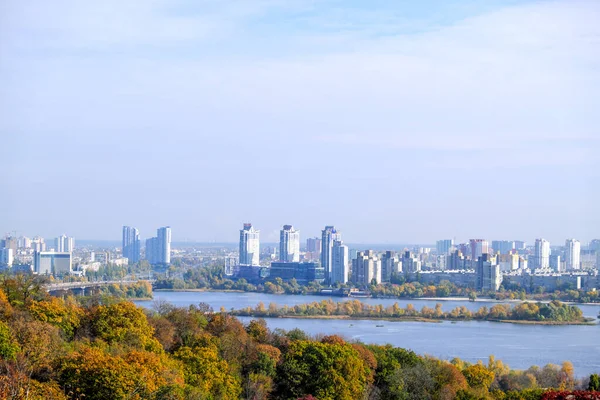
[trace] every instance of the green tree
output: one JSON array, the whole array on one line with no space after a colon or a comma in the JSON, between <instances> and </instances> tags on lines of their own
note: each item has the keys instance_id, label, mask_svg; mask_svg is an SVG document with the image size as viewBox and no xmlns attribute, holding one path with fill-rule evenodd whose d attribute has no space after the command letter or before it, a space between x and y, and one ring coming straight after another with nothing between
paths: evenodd
<instances>
[{"instance_id":1,"label":"green tree","mask_svg":"<svg viewBox=\"0 0 600 400\"><path fill-rule=\"evenodd\" d=\"M593 391L600 391L600 375L596 374L592 374L590 377L589 381L588 390Z\"/></svg>"},{"instance_id":2,"label":"green tree","mask_svg":"<svg viewBox=\"0 0 600 400\"><path fill-rule=\"evenodd\" d=\"M350 344L331 344L307 341L296 341L291 343L289 348L278 371L277 380L279 395L283 398L297 398L311 394L321 400L351 400L360 399L365 392L371 372L356 350Z\"/></svg>"}]
</instances>

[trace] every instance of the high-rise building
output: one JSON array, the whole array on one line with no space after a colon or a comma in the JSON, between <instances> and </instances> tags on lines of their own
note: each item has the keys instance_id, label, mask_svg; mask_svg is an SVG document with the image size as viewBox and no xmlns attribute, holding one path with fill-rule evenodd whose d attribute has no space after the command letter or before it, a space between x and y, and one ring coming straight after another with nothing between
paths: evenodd
<instances>
[{"instance_id":1,"label":"high-rise building","mask_svg":"<svg viewBox=\"0 0 600 400\"><path fill-rule=\"evenodd\" d=\"M499 289L502 282L502 276L500 269L496 262L496 257L490 255L490 254L485 253L479 257L476 266L476 291L496 291Z\"/></svg>"},{"instance_id":2,"label":"high-rise building","mask_svg":"<svg viewBox=\"0 0 600 400\"><path fill-rule=\"evenodd\" d=\"M559 254L551 254L549 258L549 268L556 272L564 272L563 264L564 265L562 258Z\"/></svg>"},{"instance_id":3,"label":"high-rise building","mask_svg":"<svg viewBox=\"0 0 600 400\"><path fill-rule=\"evenodd\" d=\"M336 240L341 240L341 234L337 232L334 226L326 226L324 230L322 230L321 249L321 265L324 269L325 275L325 280L327 283L331 283L332 273L332 252L333 242Z\"/></svg>"},{"instance_id":4,"label":"high-rise building","mask_svg":"<svg viewBox=\"0 0 600 400\"><path fill-rule=\"evenodd\" d=\"M501 272L508 272L516 270L519 268L519 254L505 253L497 256L497 263L499 266Z\"/></svg>"},{"instance_id":5,"label":"high-rise building","mask_svg":"<svg viewBox=\"0 0 600 400\"><path fill-rule=\"evenodd\" d=\"M32 246L33 250L38 252L42 252L46 251L46 246L44 238L37 236L33 238L32 242Z\"/></svg>"},{"instance_id":6,"label":"high-rise building","mask_svg":"<svg viewBox=\"0 0 600 400\"><path fill-rule=\"evenodd\" d=\"M454 247L454 240L452 239L448 239L446 240L438 240L436 244L436 250L438 255L446 255L450 254L451 249Z\"/></svg>"},{"instance_id":7,"label":"high-rise building","mask_svg":"<svg viewBox=\"0 0 600 400\"><path fill-rule=\"evenodd\" d=\"M463 270L468 269L469 266L466 259L460 250L456 250L449 255L447 257L446 265L446 269L453 270Z\"/></svg>"},{"instance_id":8,"label":"high-rise building","mask_svg":"<svg viewBox=\"0 0 600 400\"><path fill-rule=\"evenodd\" d=\"M331 250L332 257L331 274L331 285L338 283L345 284L348 282L349 270L348 247L340 240L334 240Z\"/></svg>"},{"instance_id":9,"label":"high-rise building","mask_svg":"<svg viewBox=\"0 0 600 400\"><path fill-rule=\"evenodd\" d=\"M139 262L141 253L140 242L139 230L135 228L127 226L123 226L122 239L122 251L123 257L126 257L131 265Z\"/></svg>"},{"instance_id":10,"label":"high-rise building","mask_svg":"<svg viewBox=\"0 0 600 400\"><path fill-rule=\"evenodd\" d=\"M14 256L13 249L11 248L4 248L0 249L0 265L6 266L10 266L12 265L14 260Z\"/></svg>"},{"instance_id":11,"label":"high-rise building","mask_svg":"<svg viewBox=\"0 0 600 400\"><path fill-rule=\"evenodd\" d=\"M528 266L533 270L540 270L538 269L548 270L550 266L549 264L550 252L550 244L547 240L543 239L536 239L535 244L533 262Z\"/></svg>"},{"instance_id":12,"label":"high-rise building","mask_svg":"<svg viewBox=\"0 0 600 400\"><path fill-rule=\"evenodd\" d=\"M515 246L515 241L510 241L502 240L500 241L492 241L492 250L494 254L498 253L503 254L507 254L514 250Z\"/></svg>"},{"instance_id":13,"label":"high-rise building","mask_svg":"<svg viewBox=\"0 0 600 400\"><path fill-rule=\"evenodd\" d=\"M18 244L18 239L15 237L11 236L7 236L1 241L0 246L0 248L12 249L13 250L13 254L17 254Z\"/></svg>"},{"instance_id":14,"label":"high-rise building","mask_svg":"<svg viewBox=\"0 0 600 400\"><path fill-rule=\"evenodd\" d=\"M244 223L243 228L240 232L239 251L239 265L249 265L258 266L260 263L260 230L255 230L251 223Z\"/></svg>"},{"instance_id":15,"label":"high-rise building","mask_svg":"<svg viewBox=\"0 0 600 400\"><path fill-rule=\"evenodd\" d=\"M284 225L282 230L280 232L280 245L279 258L281 262L300 262L300 232L294 229L292 225Z\"/></svg>"},{"instance_id":16,"label":"high-rise building","mask_svg":"<svg viewBox=\"0 0 600 400\"><path fill-rule=\"evenodd\" d=\"M479 257L484 254L489 254L489 245L487 241L483 239L471 239L469 242L471 254L471 259L474 265L477 262Z\"/></svg>"},{"instance_id":17,"label":"high-rise building","mask_svg":"<svg viewBox=\"0 0 600 400\"><path fill-rule=\"evenodd\" d=\"M581 246L579 241L574 239L567 239L565 245L565 257L566 269L570 271L571 270L579 270L581 267L581 263L580 259L581 255Z\"/></svg>"},{"instance_id":18,"label":"high-rise building","mask_svg":"<svg viewBox=\"0 0 600 400\"><path fill-rule=\"evenodd\" d=\"M381 282L381 262L373 250L368 250L364 251L357 252L357 257L352 262L352 278L354 283L360 286L367 286L373 283L380 284Z\"/></svg>"},{"instance_id":19,"label":"high-rise building","mask_svg":"<svg viewBox=\"0 0 600 400\"><path fill-rule=\"evenodd\" d=\"M18 248L22 248L27 249L31 248L31 244L32 242L30 238L24 236L20 236L18 240Z\"/></svg>"},{"instance_id":20,"label":"high-rise building","mask_svg":"<svg viewBox=\"0 0 600 400\"><path fill-rule=\"evenodd\" d=\"M405 251L402 257L402 270L407 273L415 273L421 271L421 267L422 263L419 259L413 256L410 251Z\"/></svg>"},{"instance_id":21,"label":"high-rise building","mask_svg":"<svg viewBox=\"0 0 600 400\"><path fill-rule=\"evenodd\" d=\"M55 239L55 252L67 252L72 253L74 249L74 240L72 237L68 237L65 235L61 235Z\"/></svg>"},{"instance_id":22,"label":"high-rise building","mask_svg":"<svg viewBox=\"0 0 600 400\"><path fill-rule=\"evenodd\" d=\"M44 275L42 274L62 275L70 273L72 270L71 252L34 252L34 270L37 274Z\"/></svg>"},{"instance_id":23,"label":"high-rise building","mask_svg":"<svg viewBox=\"0 0 600 400\"><path fill-rule=\"evenodd\" d=\"M312 253L319 253L320 255L321 249L321 239L317 237L313 238L308 238L306 244L306 251Z\"/></svg>"},{"instance_id":24,"label":"high-rise building","mask_svg":"<svg viewBox=\"0 0 600 400\"><path fill-rule=\"evenodd\" d=\"M392 274L399 274L402 270L402 264L396 255L394 251L386 251L381 258L381 278L382 282L390 282Z\"/></svg>"},{"instance_id":25,"label":"high-rise building","mask_svg":"<svg viewBox=\"0 0 600 400\"><path fill-rule=\"evenodd\" d=\"M167 227L162 227L157 229L157 236L147 239L146 242L145 257L150 264L155 265L166 265L170 264L171 242L171 229L168 225Z\"/></svg>"},{"instance_id":26,"label":"high-rise building","mask_svg":"<svg viewBox=\"0 0 600 400\"><path fill-rule=\"evenodd\" d=\"M524 241L514 241L514 248L517 250L525 250L526 248L526 242Z\"/></svg>"}]
</instances>

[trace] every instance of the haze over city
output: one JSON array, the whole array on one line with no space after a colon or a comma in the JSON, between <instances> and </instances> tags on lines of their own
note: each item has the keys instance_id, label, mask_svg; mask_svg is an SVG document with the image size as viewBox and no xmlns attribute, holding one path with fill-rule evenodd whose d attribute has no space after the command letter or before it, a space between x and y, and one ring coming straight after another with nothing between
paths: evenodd
<instances>
[{"instance_id":1,"label":"haze over city","mask_svg":"<svg viewBox=\"0 0 600 400\"><path fill-rule=\"evenodd\" d=\"M258 1L207 2L179 1L127 2L111 0L99 2L5 0L0 3L0 167L4 173L0 212L0 231L54 237L66 232L81 239L119 239L124 224L138 227L145 238L154 234L157 226L172 225L175 240L236 242L242 222L253 222L265 242L277 242L282 224L293 224L305 238L318 235L325 225L336 225L350 243L432 243L441 238L532 239L542 237L560 245L570 236L585 242L598 236L600 183L600 73L600 4L596 1L487 1L368 2L368 10L360 2Z\"/></svg>"}]
</instances>

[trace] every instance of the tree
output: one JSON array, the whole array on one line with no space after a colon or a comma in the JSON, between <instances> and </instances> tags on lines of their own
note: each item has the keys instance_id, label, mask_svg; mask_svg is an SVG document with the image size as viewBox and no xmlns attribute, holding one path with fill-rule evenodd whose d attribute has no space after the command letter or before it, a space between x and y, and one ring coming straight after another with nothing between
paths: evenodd
<instances>
[{"instance_id":1,"label":"tree","mask_svg":"<svg viewBox=\"0 0 600 400\"><path fill-rule=\"evenodd\" d=\"M596 374L592 374L590 377L589 381L588 390L591 391L600 391L600 375Z\"/></svg>"},{"instance_id":2,"label":"tree","mask_svg":"<svg viewBox=\"0 0 600 400\"><path fill-rule=\"evenodd\" d=\"M198 389L200 395L210 398L221 399L232 399L239 398L242 391L240 384L239 379L230 373L230 368L227 362L219 358L216 346L209 346L207 347L194 347L196 348L183 347L175 352L174 357L183 363L183 369L186 383Z\"/></svg>"},{"instance_id":3,"label":"tree","mask_svg":"<svg viewBox=\"0 0 600 400\"><path fill-rule=\"evenodd\" d=\"M106 306L99 306L90 313L90 317L92 330L95 335L109 343L121 342L126 344L151 351L160 352L163 350L160 344L153 336L154 331L148 322L147 318L142 310L130 302L120 302Z\"/></svg>"},{"instance_id":4,"label":"tree","mask_svg":"<svg viewBox=\"0 0 600 400\"><path fill-rule=\"evenodd\" d=\"M14 338L12 333L8 325L1 321L0 322L0 358L4 360L11 360L15 359L16 355L20 350L20 348L18 344Z\"/></svg>"},{"instance_id":5,"label":"tree","mask_svg":"<svg viewBox=\"0 0 600 400\"><path fill-rule=\"evenodd\" d=\"M494 373L481 364L476 364L470 366L466 368L462 371L470 387L475 388L479 388L483 389L487 391L494 380Z\"/></svg>"},{"instance_id":6,"label":"tree","mask_svg":"<svg viewBox=\"0 0 600 400\"><path fill-rule=\"evenodd\" d=\"M281 398L297 398L310 394L321 400L352 400L361 398L367 388L367 383L371 372L354 348L348 344L329 344L302 340L292 342L278 370L277 379L277 389Z\"/></svg>"}]
</instances>

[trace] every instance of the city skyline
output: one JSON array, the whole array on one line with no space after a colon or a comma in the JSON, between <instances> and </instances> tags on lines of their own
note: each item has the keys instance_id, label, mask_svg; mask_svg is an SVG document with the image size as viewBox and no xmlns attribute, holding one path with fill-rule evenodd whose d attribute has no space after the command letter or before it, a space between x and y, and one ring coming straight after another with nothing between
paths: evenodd
<instances>
[{"instance_id":1,"label":"city skyline","mask_svg":"<svg viewBox=\"0 0 600 400\"><path fill-rule=\"evenodd\" d=\"M399 242L432 243L439 238L487 237L497 239L545 237L556 244L574 236L584 243L597 236L600 160L599 70L600 2L585 0L533 1L493 0L481 2L448 1L352 3L295 1L195 2L187 0L124 3L114 0L99 2L27 2L6 0L0 14L0 135L3 144L0 165L6 176L0 201L0 234L15 228L52 238L64 232L78 238L113 239L123 223L137 227L144 237L157 226L172 225L181 239L233 242L240 222L250 220L261 226L263 240L276 242L281 223L293 223L304 234L316 234L325 223L341 226L347 242ZM283 185L286 191L284 208L279 194ZM386 195L372 195L385 186Z\"/></svg>"}]
</instances>

